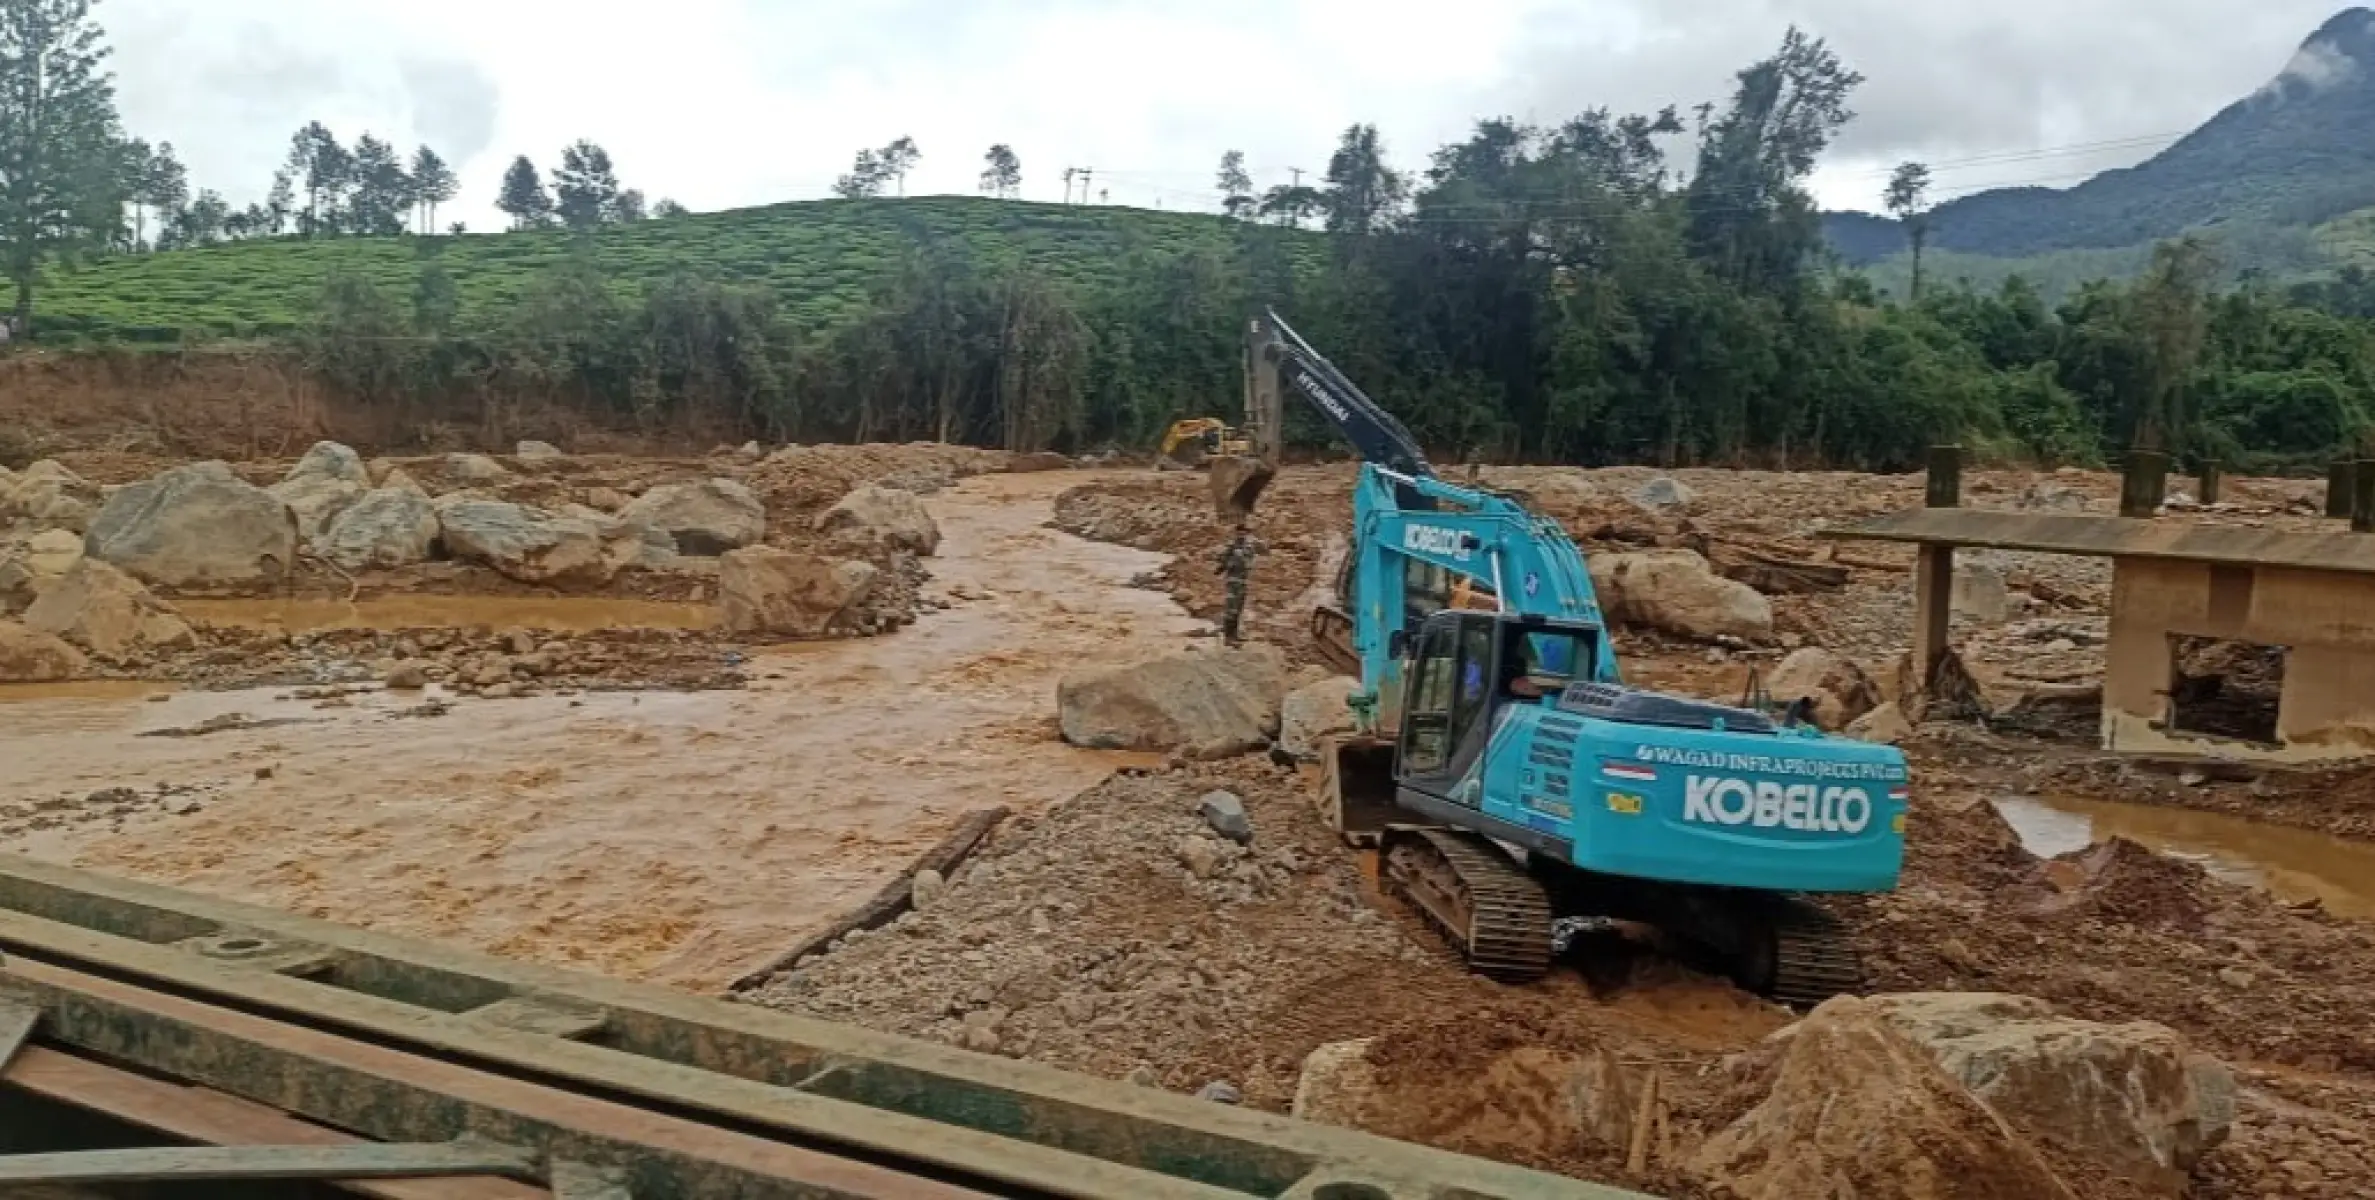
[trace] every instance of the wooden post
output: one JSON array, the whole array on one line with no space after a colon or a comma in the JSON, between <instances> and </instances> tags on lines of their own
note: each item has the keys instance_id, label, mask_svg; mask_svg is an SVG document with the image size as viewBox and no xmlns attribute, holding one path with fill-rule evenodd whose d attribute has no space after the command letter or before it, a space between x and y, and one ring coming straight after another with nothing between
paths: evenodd
<instances>
[{"instance_id":1,"label":"wooden post","mask_svg":"<svg viewBox=\"0 0 2375 1200\"><path fill-rule=\"evenodd\" d=\"M1918 547L1916 564L1914 641L1911 659L1917 688L1925 687L1935 666L1948 653L1953 579L1954 546L1924 543Z\"/></svg>"},{"instance_id":2,"label":"wooden post","mask_svg":"<svg viewBox=\"0 0 2375 1200\"><path fill-rule=\"evenodd\" d=\"M2119 514L2124 518L2151 518L2164 501L2169 458L2164 451L2135 448L2129 452L2124 472Z\"/></svg>"},{"instance_id":3,"label":"wooden post","mask_svg":"<svg viewBox=\"0 0 2375 1200\"><path fill-rule=\"evenodd\" d=\"M1959 507L1961 494L1961 475L1963 448L1953 445L1932 446L1929 451L1926 496L1926 507Z\"/></svg>"},{"instance_id":4,"label":"wooden post","mask_svg":"<svg viewBox=\"0 0 2375 1200\"><path fill-rule=\"evenodd\" d=\"M2375 532L2375 459L2362 459L2354 464L2352 480L2352 504L2350 514L2352 532L2361 533Z\"/></svg>"},{"instance_id":5,"label":"wooden post","mask_svg":"<svg viewBox=\"0 0 2375 1200\"><path fill-rule=\"evenodd\" d=\"M2219 504L2223 483L2223 469L2216 460L2206 459L2199 464L2197 479L2197 501L2204 506Z\"/></svg>"},{"instance_id":6,"label":"wooden post","mask_svg":"<svg viewBox=\"0 0 2375 1200\"><path fill-rule=\"evenodd\" d=\"M2330 518L2349 518L2355 503L2355 461L2348 459L2339 459L2330 463L2324 516Z\"/></svg>"},{"instance_id":7,"label":"wooden post","mask_svg":"<svg viewBox=\"0 0 2375 1200\"><path fill-rule=\"evenodd\" d=\"M1915 571L1915 626L1911 660L1917 689L1924 684L1936 662L1948 652L1954 548L1943 544L1924 544L1918 547ZM1925 502L1931 509L1960 507L1963 448L1955 445L1937 445L1930 448Z\"/></svg>"}]
</instances>

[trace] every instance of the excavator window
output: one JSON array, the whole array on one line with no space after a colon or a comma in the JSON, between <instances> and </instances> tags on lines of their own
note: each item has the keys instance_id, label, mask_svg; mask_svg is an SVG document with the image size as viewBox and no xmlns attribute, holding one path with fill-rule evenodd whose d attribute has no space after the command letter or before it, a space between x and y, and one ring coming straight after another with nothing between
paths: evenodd
<instances>
[{"instance_id":1,"label":"excavator window","mask_svg":"<svg viewBox=\"0 0 2375 1200\"><path fill-rule=\"evenodd\" d=\"M1409 699L1402 719L1405 731L1404 762L1408 770L1421 774L1439 770L1446 763L1452 741L1449 735L1454 701L1458 657L1453 651L1452 630L1446 626L1437 626L1421 630L1417 652L1407 684Z\"/></svg>"}]
</instances>

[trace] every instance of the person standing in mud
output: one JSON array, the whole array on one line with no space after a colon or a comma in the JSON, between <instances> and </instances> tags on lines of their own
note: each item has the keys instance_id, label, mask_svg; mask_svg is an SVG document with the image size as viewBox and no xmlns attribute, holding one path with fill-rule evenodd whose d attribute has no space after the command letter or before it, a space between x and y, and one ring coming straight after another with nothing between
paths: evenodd
<instances>
[{"instance_id":1,"label":"person standing in mud","mask_svg":"<svg viewBox=\"0 0 2375 1200\"><path fill-rule=\"evenodd\" d=\"M1241 625L1250 573L1255 558L1261 553L1262 543L1254 538L1247 523L1241 520L1236 526L1234 537L1224 551L1219 563L1225 586L1225 603L1222 630L1225 644L1231 646L1241 645Z\"/></svg>"}]
</instances>

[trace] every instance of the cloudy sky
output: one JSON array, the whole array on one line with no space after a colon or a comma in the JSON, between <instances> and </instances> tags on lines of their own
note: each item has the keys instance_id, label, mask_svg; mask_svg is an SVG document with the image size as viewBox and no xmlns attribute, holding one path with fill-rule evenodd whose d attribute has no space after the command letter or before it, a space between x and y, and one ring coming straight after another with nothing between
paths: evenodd
<instances>
[{"instance_id":1,"label":"cloudy sky","mask_svg":"<svg viewBox=\"0 0 2375 1200\"><path fill-rule=\"evenodd\" d=\"M407 147L426 140L462 169L465 195L449 212L479 229L498 223L490 204L504 164L523 151L546 167L573 138L590 137L610 149L626 184L706 210L822 196L857 148L912 135L924 153L908 192L972 191L986 146L1008 141L1024 162L1026 197L1059 200L1065 166L1095 168L1095 187L1113 204L1211 209L1213 166L1225 149L1243 149L1260 186L1323 169L1336 132L1354 120L1378 123L1395 158L1411 167L1487 113L1552 121L1591 105L1637 110L1723 97L1733 71L1769 51L1792 21L1824 36L1867 81L1854 100L1860 114L1817 182L1831 207L1874 207L1887 166L1906 157L1934 162L1939 197L2001 183L2063 183L2140 158L2280 72L2303 37L2341 7L2338 0L2002 0L1985 4L1879 0L1463 0L679 0L653 6L609 0L100 0L96 14L111 32L125 124L138 136L175 143L198 185L243 202L260 196L297 126L319 118L347 139L369 130Z\"/></svg>"}]
</instances>

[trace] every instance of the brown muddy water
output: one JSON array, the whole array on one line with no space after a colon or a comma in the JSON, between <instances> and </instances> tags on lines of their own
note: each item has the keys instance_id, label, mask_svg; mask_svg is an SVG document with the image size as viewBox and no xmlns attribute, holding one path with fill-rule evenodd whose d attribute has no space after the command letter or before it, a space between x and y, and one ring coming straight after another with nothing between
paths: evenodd
<instances>
[{"instance_id":1,"label":"brown muddy water","mask_svg":"<svg viewBox=\"0 0 2375 1200\"><path fill-rule=\"evenodd\" d=\"M2375 919L2375 845L2215 813L2049 796L2007 795L1993 801L2031 852L2049 856L2066 853L2112 837L2124 837L2170 856L2198 863L2217 878L2264 889L2285 901L2319 900L2336 915Z\"/></svg>"},{"instance_id":2,"label":"brown muddy water","mask_svg":"<svg viewBox=\"0 0 2375 1200\"><path fill-rule=\"evenodd\" d=\"M955 604L888 638L804 644L756 655L747 691L460 700L445 717L401 716L419 697L373 692L326 708L273 691L157 694L139 684L0 692L0 799L79 795L114 786L201 785L212 797L199 813L41 833L8 849L406 935L703 990L719 987L872 893L970 810L1003 804L1027 814L1086 788L1132 757L1073 750L1056 738L1053 698L1059 676L1085 663L1128 661L1210 643L1186 637L1201 626L1162 594L1128 585L1162 556L1085 541L1045 528L1055 494L1084 480L1079 473L983 476L926 500L946 535L930 588ZM183 738L137 736L232 713L305 722ZM469 601L470 622L490 624L486 600Z\"/></svg>"},{"instance_id":3,"label":"brown muddy water","mask_svg":"<svg viewBox=\"0 0 2375 1200\"><path fill-rule=\"evenodd\" d=\"M578 633L613 628L704 630L716 624L714 605L595 597L538 597L400 594L349 601L318 599L180 599L174 603L193 622L220 627L298 632L353 629L488 628Z\"/></svg>"}]
</instances>

